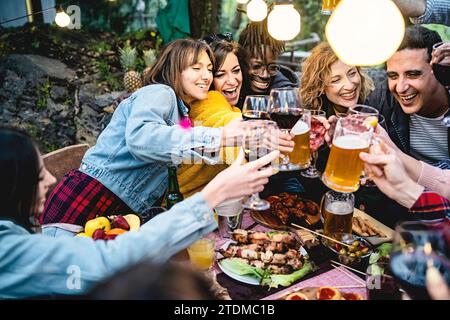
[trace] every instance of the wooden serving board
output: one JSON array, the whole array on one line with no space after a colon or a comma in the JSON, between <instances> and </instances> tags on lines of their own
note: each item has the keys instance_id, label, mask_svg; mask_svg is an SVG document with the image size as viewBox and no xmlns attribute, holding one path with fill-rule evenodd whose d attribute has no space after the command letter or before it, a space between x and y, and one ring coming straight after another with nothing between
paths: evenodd
<instances>
[{"instance_id":1,"label":"wooden serving board","mask_svg":"<svg viewBox=\"0 0 450 320\"><path fill-rule=\"evenodd\" d=\"M253 219L259 224L272 229L279 230L298 230L289 225L283 224L278 217L271 213L270 209L264 211L260 211L250 210L250 214ZM303 225L306 227L313 229L313 226L317 224L320 220L320 214L315 215L307 215L307 218L305 219L292 218L292 222ZM318 208L318 212L320 212L319 208L317 204L311 200L301 198L303 199L300 200L314 204Z\"/></svg>"},{"instance_id":2,"label":"wooden serving board","mask_svg":"<svg viewBox=\"0 0 450 320\"><path fill-rule=\"evenodd\" d=\"M372 217L366 213L356 208L354 210L354 217L360 217L368 220L370 224L376 227L386 235L386 237L382 237L384 238L373 236L375 237L365 237L366 239L374 245L380 244L380 243L392 241L394 233L394 230L388 227L379 221ZM353 233L357 234L356 232Z\"/></svg>"}]
</instances>

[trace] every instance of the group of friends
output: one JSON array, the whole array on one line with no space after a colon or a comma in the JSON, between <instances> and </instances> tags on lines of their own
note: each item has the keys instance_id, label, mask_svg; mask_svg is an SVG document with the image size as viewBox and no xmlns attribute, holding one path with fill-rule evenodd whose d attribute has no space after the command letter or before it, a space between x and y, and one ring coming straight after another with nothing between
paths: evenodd
<instances>
[{"instance_id":1,"label":"group of friends","mask_svg":"<svg viewBox=\"0 0 450 320\"><path fill-rule=\"evenodd\" d=\"M437 214L443 217L450 214L449 129L441 120L449 114L450 91L434 77L431 65L450 55L450 43L446 43L432 53L432 45L442 40L437 33L419 25L408 26L402 44L386 64L386 68L367 70L341 62L328 43L324 42L315 47L302 64L300 76L276 62L285 45L269 36L265 22L249 23L236 43L226 35L215 35L203 40L182 39L173 41L163 49L145 81L145 86L120 103L108 125L85 155L79 168L69 171L46 199L46 193L57 181L45 167L37 147L25 133L11 128L0 128L0 175L2 179L0 194L2 209L0 213L0 298L15 298L58 295L81 295L128 266L144 261L163 263L198 239L217 228L212 209L224 201L263 191L274 171L266 165L294 148L292 137L286 133L278 134L278 149L255 161L245 163L243 153L237 153L230 164L221 162L225 149L238 145L248 123L242 120L241 107L247 95L267 95L273 88L296 88L304 108L325 110L327 116L322 121L327 130L326 141L332 145L331 130L338 114L359 103L375 107L385 118L387 130L377 126L376 135L384 141L383 148L360 154L380 191L416 215ZM179 164L178 179L185 200L144 224L139 232L129 232L112 241L94 241L88 238L73 237L87 221L97 216L135 213L142 216L160 202L167 188L167 168ZM74 265L79 272L79 285L67 285ZM33 233L33 225L42 224L42 234ZM186 120L193 124L187 129L183 124Z\"/></svg>"}]
</instances>

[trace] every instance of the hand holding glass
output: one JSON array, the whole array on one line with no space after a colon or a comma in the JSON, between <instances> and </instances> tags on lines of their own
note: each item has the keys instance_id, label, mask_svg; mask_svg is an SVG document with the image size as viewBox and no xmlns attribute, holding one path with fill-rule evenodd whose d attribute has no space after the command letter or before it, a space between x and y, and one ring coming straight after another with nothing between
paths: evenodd
<instances>
[{"instance_id":1,"label":"hand holding glass","mask_svg":"<svg viewBox=\"0 0 450 320\"><path fill-rule=\"evenodd\" d=\"M364 165L362 161L359 157L359 152L368 152L371 141L374 128L363 119L361 117L349 115L347 117L338 119L334 134L333 143L327 163L325 171L322 176L322 180L326 186L336 191L343 192L353 192L358 190L360 181L361 172L363 172Z\"/></svg>"},{"instance_id":2,"label":"hand holding glass","mask_svg":"<svg viewBox=\"0 0 450 320\"><path fill-rule=\"evenodd\" d=\"M278 149L277 143L279 130L275 122L271 121L266 121L250 120L244 136L243 148L245 157L248 163L249 162L256 160L268 154L269 153ZM254 193L242 207L254 210L266 210L270 208L270 203L267 201L260 198L258 193Z\"/></svg>"}]
</instances>

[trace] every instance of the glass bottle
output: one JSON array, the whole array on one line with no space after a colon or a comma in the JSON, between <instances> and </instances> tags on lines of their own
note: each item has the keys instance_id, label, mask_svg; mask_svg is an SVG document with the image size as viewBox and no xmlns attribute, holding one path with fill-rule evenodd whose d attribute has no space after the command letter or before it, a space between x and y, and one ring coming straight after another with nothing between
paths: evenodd
<instances>
[{"instance_id":1,"label":"glass bottle","mask_svg":"<svg viewBox=\"0 0 450 320\"><path fill-rule=\"evenodd\" d=\"M179 189L179 186L177 178L177 168L174 166L170 166L168 169L168 175L169 181L168 190L166 196L166 207L168 210L175 204L184 200L184 198Z\"/></svg>"}]
</instances>

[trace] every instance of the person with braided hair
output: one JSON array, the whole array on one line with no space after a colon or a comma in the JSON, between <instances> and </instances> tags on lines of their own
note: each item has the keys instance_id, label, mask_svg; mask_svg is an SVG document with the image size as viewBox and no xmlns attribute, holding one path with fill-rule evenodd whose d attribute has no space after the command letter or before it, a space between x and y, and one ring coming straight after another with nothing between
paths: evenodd
<instances>
[{"instance_id":1,"label":"person with braided hair","mask_svg":"<svg viewBox=\"0 0 450 320\"><path fill-rule=\"evenodd\" d=\"M250 22L240 34L239 43L248 52L250 59L250 66L249 70L250 82L249 88L244 88L244 95L261 94L268 95L271 89L278 88L295 88L299 87L299 80L296 74L289 68L276 63L277 58L284 50L284 42L277 40L270 36L267 27L267 19L260 22Z\"/></svg>"}]
</instances>

